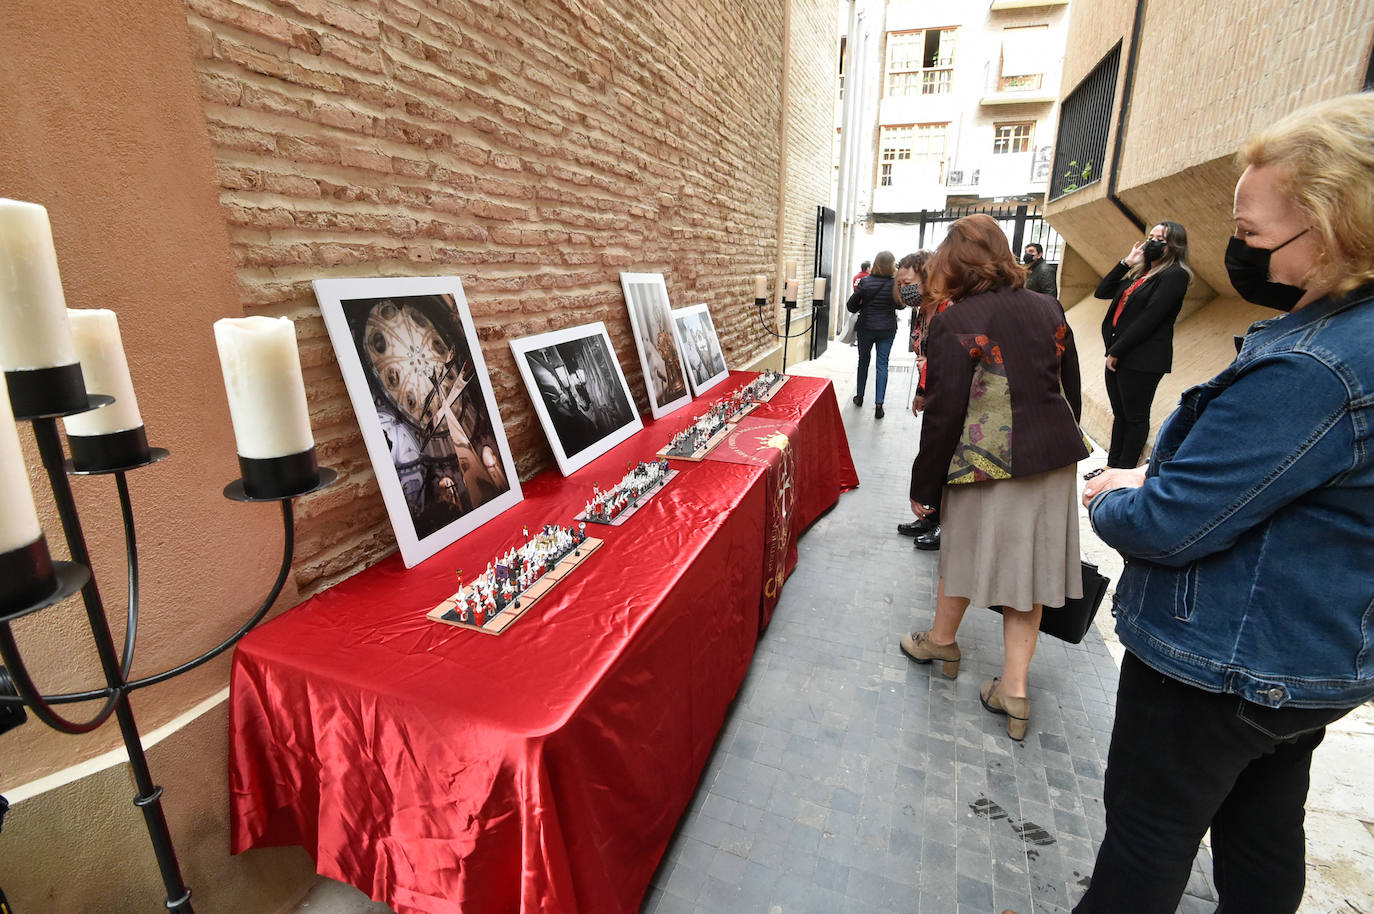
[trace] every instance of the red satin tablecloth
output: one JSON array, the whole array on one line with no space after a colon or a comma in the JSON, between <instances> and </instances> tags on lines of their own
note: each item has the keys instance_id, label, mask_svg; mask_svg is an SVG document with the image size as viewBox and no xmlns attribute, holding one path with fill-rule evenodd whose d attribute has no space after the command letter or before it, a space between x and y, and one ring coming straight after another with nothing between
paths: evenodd
<instances>
[{"instance_id":1,"label":"red satin tablecloth","mask_svg":"<svg viewBox=\"0 0 1374 914\"><path fill-rule=\"evenodd\" d=\"M745 422L779 454L790 448L790 469L747 441L730 455L693 464L673 462L683 472L621 527L588 526L606 544L499 637L428 621L425 612L455 589L454 568L475 567L521 538L521 526L570 522L596 484L613 484L630 461L648 458L704 407L753 375L735 371L729 380L568 478L545 472L525 486L525 501L412 570L394 556L290 610L247 636L233 655L230 704L231 850L299 843L314 857L319 873L351 884L404 914L634 912L687 804L787 572L796 563L795 537L857 480L831 382L796 376Z\"/></svg>"}]
</instances>

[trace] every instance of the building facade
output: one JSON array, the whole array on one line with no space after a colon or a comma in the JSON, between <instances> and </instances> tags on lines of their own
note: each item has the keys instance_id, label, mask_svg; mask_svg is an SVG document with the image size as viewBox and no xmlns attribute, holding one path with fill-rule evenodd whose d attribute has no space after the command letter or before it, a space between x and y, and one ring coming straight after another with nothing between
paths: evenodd
<instances>
[{"instance_id":1,"label":"building facade","mask_svg":"<svg viewBox=\"0 0 1374 914\"><path fill-rule=\"evenodd\" d=\"M1060 271L1060 292L1075 334L1084 374L1084 426L1097 441L1108 440L1111 418L1103 380L1100 324L1108 304L1091 296L1099 280L1158 221L1169 218L1187 228L1193 280L1175 331L1174 368L1159 387L1151 416L1156 429L1184 389L1215 374L1234 357L1233 336L1269 312L1241 301L1231 288L1224 265L1224 249L1232 231L1232 193L1239 174L1234 155L1247 136L1303 105L1368 87L1374 41L1374 0L1315 0L1305 3L1189 3L1182 0L1097 0L1072 6L1062 84L1061 123L1045 216L1067 243Z\"/></svg>"},{"instance_id":2,"label":"building facade","mask_svg":"<svg viewBox=\"0 0 1374 914\"><path fill-rule=\"evenodd\" d=\"M1055 114L1067 27L1067 0L1032 3L1004 0L986 5L952 4L918 0L890 0L886 10L884 61L877 129L877 149L872 208L875 214L939 211L948 207L1007 202L1039 203L1043 198L1048 182L1055 130Z\"/></svg>"}]
</instances>

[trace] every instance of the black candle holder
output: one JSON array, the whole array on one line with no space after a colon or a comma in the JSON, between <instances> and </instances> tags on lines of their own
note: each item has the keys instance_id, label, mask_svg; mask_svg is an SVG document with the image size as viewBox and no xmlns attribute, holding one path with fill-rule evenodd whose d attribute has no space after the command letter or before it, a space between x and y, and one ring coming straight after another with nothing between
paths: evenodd
<instances>
[{"instance_id":1,"label":"black candle holder","mask_svg":"<svg viewBox=\"0 0 1374 914\"><path fill-rule=\"evenodd\" d=\"M814 316L818 308L824 304L824 299L813 299L812 306L812 319L805 328L795 334L791 333L792 312L796 309L798 302L794 299L788 300L784 292L783 305L785 316L785 323L783 331L779 332L768 324L764 319L764 309L768 302L768 298L756 297L754 302L761 324L766 331L775 337L783 339L783 351L782 374L787 374L787 363L788 343L790 339L804 336L810 333L814 322Z\"/></svg>"},{"instance_id":2,"label":"black candle holder","mask_svg":"<svg viewBox=\"0 0 1374 914\"><path fill-rule=\"evenodd\" d=\"M283 554L277 577L265 599L241 627L218 645L177 666L150 676L130 680L138 625L139 583L135 526L125 473L166 459L168 450L148 446L143 428L99 436L69 436L72 458L65 459L55 419L114 402L112 397L73 392L71 370L80 382L80 365L27 372L5 372L16 419L30 421L58 510L72 562L52 562L43 536L26 547L0 554L0 653L16 694L0 688L0 706L25 706L47 725L66 734L86 733L100 727L112 714L118 721L137 790L133 803L142 813L167 894L164 908L177 914L194 914L161 804L162 789L153 782L129 699L131 691L161 683L203 665L236 644L265 617L286 584L294 552L293 499L329 486L338 478L334 470L317 466L314 449L276 461L257 461L244 469L245 477L225 487L225 497L247 502L280 501L283 521ZM35 685L10 624L60 602L80 590L106 686L86 691L45 696ZM114 475L124 524L129 593L123 654L118 655L95 577L67 475ZM57 711L58 705L102 700L101 710L85 721L75 721Z\"/></svg>"},{"instance_id":3,"label":"black candle holder","mask_svg":"<svg viewBox=\"0 0 1374 914\"><path fill-rule=\"evenodd\" d=\"M161 448L151 448L148 444L145 428L141 425L133 429L98 435L83 436L68 433L67 440L71 458L66 464L67 472L78 475L90 475L137 469L167 458L170 452Z\"/></svg>"},{"instance_id":4,"label":"black candle holder","mask_svg":"<svg viewBox=\"0 0 1374 914\"><path fill-rule=\"evenodd\" d=\"M15 419L20 420L49 416L57 417L78 414L96 406L103 406L113 402L113 398L96 395L88 395L80 363L27 370L6 370L5 375Z\"/></svg>"}]
</instances>

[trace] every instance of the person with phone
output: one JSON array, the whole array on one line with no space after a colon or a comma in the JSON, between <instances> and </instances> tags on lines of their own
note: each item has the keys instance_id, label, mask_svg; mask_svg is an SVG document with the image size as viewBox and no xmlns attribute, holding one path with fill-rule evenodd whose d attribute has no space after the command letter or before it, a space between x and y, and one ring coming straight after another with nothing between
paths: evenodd
<instances>
[{"instance_id":1,"label":"person with phone","mask_svg":"<svg viewBox=\"0 0 1374 914\"><path fill-rule=\"evenodd\" d=\"M1172 369L1174 323L1180 313L1191 278L1186 230L1177 222L1163 220L1151 228L1146 239L1136 243L1102 280L1094 293L1097 298L1112 300L1101 325L1105 354L1105 381L1113 418L1107 465L1111 467L1136 467L1149 436L1151 404L1162 377Z\"/></svg>"}]
</instances>

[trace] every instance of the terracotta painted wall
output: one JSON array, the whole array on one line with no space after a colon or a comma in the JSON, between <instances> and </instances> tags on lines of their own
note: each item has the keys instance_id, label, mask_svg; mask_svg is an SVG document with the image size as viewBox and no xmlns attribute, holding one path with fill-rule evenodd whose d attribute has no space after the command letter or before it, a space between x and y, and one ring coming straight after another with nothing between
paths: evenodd
<instances>
[{"instance_id":1,"label":"terracotta painted wall","mask_svg":"<svg viewBox=\"0 0 1374 914\"><path fill-rule=\"evenodd\" d=\"M275 508L231 503L219 491L238 471L210 324L220 316L285 315L296 319L320 459L343 470L341 485L298 506L298 552L282 607L388 554L395 546L308 280L316 277L457 274L465 281L508 434L526 476L552 462L506 345L516 335L605 319L642 408L646 403L617 278L621 270L664 271L674 304L709 303L732 365L758 362L777 350L747 307L754 273L771 273L786 246L806 268L814 206L828 201L834 68L834 0L646 6L624 1L508 3L485 0L119 0L83 5L79 18L56 4L14 0L0 6L0 123L0 194L49 206L69 305L117 310L151 442L172 449L173 459L129 477L140 527L144 598L136 673L155 672L226 636L260 598L279 562L280 522ZM84 738L59 738L34 721L0 738L0 791L19 797L0 837L0 883L20 910L130 910L158 904L161 892L122 765L90 771L68 767L119 744L112 726ZM137 693L134 705L144 732L183 715L151 756L189 883L206 909L278 910L295 902L313 875L298 849L227 856L224 701L227 659L170 684ZM70 646L83 643L81 610L71 603L18 626L20 638L48 690L92 686L94 665ZM121 633L123 556L109 480L76 482L103 594ZM112 876L104 848L117 846L133 862ZM51 504L43 505L50 541L58 537Z\"/></svg>"},{"instance_id":2,"label":"terracotta painted wall","mask_svg":"<svg viewBox=\"0 0 1374 914\"><path fill-rule=\"evenodd\" d=\"M68 306L116 310L150 443L170 449L172 459L128 475L138 525L142 576L142 632L134 675L153 673L186 659L191 646L212 646L234 631L266 592L280 559L281 523L275 507L230 503L220 492L239 472L211 325L219 317L243 314L226 229L214 192L212 163L179 10L166 3L112 2L93 5L81 18L56 18L52 4L28 0L0 4L0 56L7 62L0 86L0 123L7 125L0 149L0 195L42 203L49 209ZM74 600L17 624L17 636L42 687L51 692L100 685L84 614ZM126 605L123 544L114 484L108 477L86 477L73 480L102 594L119 638ZM0 785L7 787L119 744L113 725L81 739L57 737L36 721L0 738ZM168 685L136 693L134 708L144 729L159 725L225 685L227 658ZM62 537L33 449L30 475L51 545ZM121 35L121 53L109 53L112 34ZM84 719L95 709L74 708L71 715ZM282 605L295 602L289 587Z\"/></svg>"}]
</instances>

